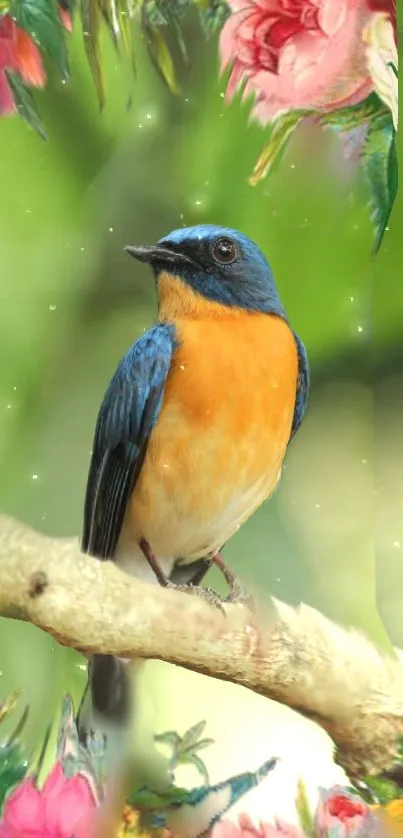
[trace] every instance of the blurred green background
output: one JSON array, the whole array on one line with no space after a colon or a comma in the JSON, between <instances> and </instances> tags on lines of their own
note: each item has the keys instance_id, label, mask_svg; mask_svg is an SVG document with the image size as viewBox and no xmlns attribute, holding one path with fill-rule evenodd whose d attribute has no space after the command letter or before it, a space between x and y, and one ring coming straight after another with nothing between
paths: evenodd
<instances>
[{"instance_id":1,"label":"blurred green background","mask_svg":"<svg viewBox=\"0 0 403 838\"><path fill-rule=\"evenodd\" d=\"M36 97L48 132L46 144L18 119L0 120L0 358L0 509L53 536L78 536L95 419L103 392L122 353L156 317L155 289L149 272L124 256L124 244L152 242L174 227L206 222L237 227L257 240L270 260L289 317L307 346L312 372L312 390L307 418L289 452L279 493L235 536L225 553L247 583L290 603L308 602L336 620L362 628L381 645L403 645L402 587L403 579L402 459L403 444L403 365L402 200L399 196L380 254L371 262L372 234L367 187L343 159L337 137L310 125L293 140L279 168L263 183L252 189L247 180L266 138L263 128L248 122L248 108L224 104L215 43L206 44L195 21L186 32L193 60L181 75L182 91L176 99L165 90L138 36L136 81L106 39L103 46L107 83L107 105L100 115L79 31L72 40L72 82L63 86L51 73L47 90ZM32 708L27 732L33 741L54 712L63 690L72 690L77 697L84 684L83 660L31 627L0 620L0 701L12 688L24 687Z\"/></svg>"}]
</instances>

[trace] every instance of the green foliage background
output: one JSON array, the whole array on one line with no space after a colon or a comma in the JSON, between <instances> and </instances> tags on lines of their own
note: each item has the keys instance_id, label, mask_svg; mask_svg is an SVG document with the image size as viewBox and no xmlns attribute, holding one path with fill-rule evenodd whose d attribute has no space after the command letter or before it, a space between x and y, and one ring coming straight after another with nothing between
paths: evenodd
<instances>
[{"instance_id":1,"label":"green foliage background","mask_svg":"<svg viewBox=\"0 0 403 838\"><path fill-rule=\"evenodd\" d=\"M248 583L289 602L306 601L335 619L364 629L383 646L403 644L401 597L403 578L402 468L403 356L403 285L401 276L403 205L399 195L379 257L371 263L372 229L367 209L368 191L348 164L343 165L338 140L328 132L308 126L292 142L277 171L254 189L247 182L266 136L262 128L248 122L248 108L223 103L224 82L218 76L216 43L205 43L196 22L189 21L190 65L181 75L182 89L177 99L166 91L137 38L137 79L133 81L129 67L119 61L107 37L103 43L107 91L105 110L100 114L79 31L72 42L72 81L67 86L51 76L46 91L36 96L49 135L46 144L19 119L0 120L0 461L0 509L53 536L78 535L95 417L105 387L123 351L156 317L155 295L151 276L123 253L124 244L152 242L172 227L207 222L238 227L257 240L270 258L289 318L307 345L313 377L309 414L289 453L280 491L234 538L226 554ZM65 689L78 696L84 684L81 658L30 627L2 620L0 624L0 700L14 687L23 686L32 708L27 731L35 743ZM398 153L401 160L402 142L398 134Z\"/></svg>"}]
</instances>

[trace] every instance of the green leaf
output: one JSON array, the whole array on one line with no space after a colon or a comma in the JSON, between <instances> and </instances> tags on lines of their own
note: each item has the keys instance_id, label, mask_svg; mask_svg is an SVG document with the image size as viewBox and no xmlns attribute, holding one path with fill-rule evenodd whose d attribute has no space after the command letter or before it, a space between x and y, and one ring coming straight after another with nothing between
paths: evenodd
<instances>
[{"instance_id":1,"label":"green leaf","mask_svg":"<svg viewBox=\"0 0 403 838\"><path fill-rule=\"evenodd\" d=\"M171 745L174 750L180 746L181 739L177 732L173 731L168 731L161 734L158 734L154 736L155 741L165 744Z\"/></svg>"},{"instance_id":2,"label":"green leaf","mask_svg":"<svg viewBox=\"0 0 403 838\"><path fill-rule=\"evenodd\" d=\"M401 795L401 791L393 781L379 777L366 777L364 781L365 786L364 793L366 792L366 797L370 799L371 804L376 803L382 806L384 806L396 799ZM359 793L361 793L361 789L359 789Z\"/></svg>"},{"instance_id":3,"label":"green leaf","mask_svg":"<svg viewBox=\"0 0 403 838\"><path fill-rule=\"evenodd\" d=\"M205 729L206 725L206 721L202 720L187 730L181 739L180 751L183 752L189 750L196 745L201 736Z\"/></svg>"},{"instance_id":4,"label":"green leaf","mask_svg":"<svg viewBox=\"0 0 403 838\"><path fill-rule=\"evenodd\" d=\"M219 29L221 29L230 14L230 9L226 1L227 0L196 0L196 5L197 5L201 21L206 34L209 36Z\"/></svg>"},{"instance_id":5,"label":"green leaf","mask_svg":"<svg viewBox=\"0 0 403 838\"><path fill-rule=\"evenodd\" d=\"M273 122L271 134L268 142L265 146L255 166L253 173L249 180L251 185L255 185L268 175L275 162L279 162L294 131L303 120L313 112L306 110L293 110L281 115Z\"/></svg>"},{"instance_id":6,"label":"green leaf","mask_svg":"<svg viewBox=\"0 0 403 838\"><path fill-rule=\"evenodd\" d=\"M12 0L10 13L17 24L30 35L40 48L58 68L63 79L67 80L69 76L68 65L68 56L65 38L65 32L60 19L56 0Z\"/></svg>"},{"instance_id":7,"label":"green leaf","mask_svg":"<svg viewBox=\"0 0 403 838\"><path fill-rule=\"evenodd\" d=\"M143 21L152 28L166 25L166 19L164 14L160 7L158 0L143 0L142 7L141 9Z\"/></svg>"},{"instance_id":8,"label":"green leaf","mask_svg":"<svg viewBox=\"0 0 403 838\"><path fill-rule=\"evenodd\" d=\"M187 748L182 751L184 753L192 752L194 753L199 751L214 744L214 739L209 738L205 738L191 745Z\"/></svg>"},{"instance_id":9,"label":"green leaf","mask_svg":"<svg viewBox=\"0 0 403 838\"><path fill-rule=\"evenodd\" d=\"M132 27L130 7L131 6L130 1L128 3L124 2L122 6L119 2L118 9L118 17L117 17L120 34L119 39L122 44L123 48L130 57L133 74L136 75L136 60L133 48Z\"/></svg>"},{"instance_id":10,"label":"green leaf","mask_svg":"<svg viewBox=\"0 0 403 838\"><path fill-rule=\"evenodd\" d=\"M173 61L169 48L161 31L161 27L152 27L143 15L142 20L142 26L146 38L149 55L154 65L165 84L172 93L178 95L180 91Z\"/></svg>"},{"instance_id":11,"label":"green leaf","mask_svg":"<svg viewBox=\"0 0 403 838\"><path fill-rule=\"evenodd\" d=\"M112 38L112 39L117 47L121 36L119 22L117 5L116 0L98 0L98 4L103 17Z\"/></svg>"},{"instance_id":12,"label":"green leaf","mask_svg":"<svg viewBox=\"0 0 403 838\"><path fill-rule=\"evenodd\" d=\"M354 106L347 107L334 111L320 115L319 122L323 127L329 127L339 131L347 131L364 124L372 119L381 113L386 114L389 112L377 95L373 93L363 101Z\"/></svg>"},{"instance_id":13,"label":"green leaf","mask_svg":"<svg viewBox=\"0 0 403 838\"><path fill-rule=\"evenodd\" d=\"M130 2L128 3L124 0L98 0L98 4L115 45L118 46L121 42L125 50L130 51L132 41L131 37L130 14Z\"/></svg>"},{"instance_id":14,"label":"green leaf","mask_svg":"<svg viewBox=\"0 0 403 838\"><path fill-rule=\"evenodd\" d=\"M24 779L27 771L27 763L25 758L19 745L13 744L14 745L0 747L0 812L2 808L6 797L13 788Z\"/></svg>"},{"instance_id":15,"label":"green leaf","mask_svg":"<svg viewBox=\"0 0 403 838\"><path fill-rule=\"evenodd\" d=\"M0 703L0 722L14 711L22 692L21 690L15 690L5 701Z\"/></svg>"},{"instance_id":16,"label":"green leaf","mask_svg":"<svg viewBox=\"0 0 403 838\"><path fill-rule=\"evenodd\" d=\"M188 729L181 738L176 731L171 731L155 736L155 740L163 743L168 744L172 747L172 754L169 762L170 770L173 771L180 765L189 764L194 764L198 769L204 778L208 778L208 774L205 766L202 760L197 756L197 752L213 744L215 740L208 738L200 739L206 727L206 721L203 720Z\"/></svg>"},{"instance_id":17,"label":"green leaf","mask_svg":"<svg viewBox=\"0 0 403 838\"><path fill-rule=\"evenodd\" d=\"M300 778L298 781L297 789L296 808L299 816L300 822L304 835L309 836L314 836L315 832L313 820L305 785Z\"/></svg>"},{"instance_id":18,"label":"green leaf","mask_svg":"<svg viewBox=\"0 0 403 838\"><path fill-rule=\"evenodd\" d=\"M143 5L143 11L150 25L154 25L158 26L165 25L171 25L175 27L182 22L186 14L193 4L193 0L177 0L173 4L172 0L144 0Z\"/></svg>"},{"instance_id":19,"label":"green leaf","mask_svg":"<svg viewBox=\"0 0 403 838\"><path fill-rule=\"evenodd\" d=\"M18 114L46 141L47 136L41 120L38 114L33 96L30 91L25 86L20 76L9 71L6 71L7 79L11 89Z\"/></svg>"},{"instance_id":20,"label":"green leaf","mask_svg":"<svg viewBox=\"0 0 403 838\"><path fill-rule=\"evenodd\" d=\"M133 48L133 32L132 21L134 16L135 6L134 0L117 0L117 19L120 32L119 39L124 49L130 58L133 74L136 75L136 60Z\"/></svg>"},{"instance_id":21,"label":"green leaf","mask_svg":"<svg viewBox=\"0 0 403 838\"><path fill-rule=\"evenodd\" d=\"M134 14L135 5L133 0L81 0L80 6L85 48L97 94L101 111L105 103L105 86L100 43L101 26L104 22L117 50L121 47L130 57L133 72L136 73L135 59L133 51L131 21Z\"/></svg>"},{"instance_id":22,"label":"green leaf","mask_svg":"<svg viewBox=\"0 0 403 838\"><path fill-rule=\"evenodd\" d=\"M183 58L186 62L188 57L182 30L182 23L185 16L189 9L193 5L192 0L178 0L174 3L170 0L154 0L155 4L164 20L167 26L171 27L172 33L174 34L179 46Z\"/></svg>"},{"instance_id":23,"label":"green leaf","mask_svg":"<svg viewBox=\"0 0 403 838\"><path fill-rule=\"evenodd\" d=\"M100 44L100 33L102 18L102 11L98 0L81 0L81 16L85 48L96 90L101 111L105 103L105 93L104 76L101 63Z\"/></svg>"},{"instance_id":24,"label":"green leaf","mask_svg":"<svg viewBox=\"0 0 403 838\"><path fill-rule=\"evenodd\" d=\"M370 123L361 157L362 165L370 187L371 193L372 215L375 227L375 239L372 256L376 255L380 247L390 216L397 193L398 181L398 165L395 140L395 131L390 111L378 114Z\"/></svg>"},{"instance_id":25,"label":"green leaf","mask_svg":"<svg viewBox=\"0 0 403 838\"><path fill-rule=\"evenodd\" d=\"M17 743L19 738L25 727L29 714L29 706L26 706L22 715L16 727L10 737L7 743L10 746L15 743Z\"/></svg>"}]
</instances>

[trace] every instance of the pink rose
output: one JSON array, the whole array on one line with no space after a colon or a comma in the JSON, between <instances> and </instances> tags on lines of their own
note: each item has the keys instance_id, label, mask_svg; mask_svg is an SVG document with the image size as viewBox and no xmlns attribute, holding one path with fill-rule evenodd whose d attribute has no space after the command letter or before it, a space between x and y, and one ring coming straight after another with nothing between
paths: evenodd
<instances>
[{"instance_id":1,"label":"pink rose","mask_svg":"<svg viewBox=\"0 0 403 838\"><path fill-rule=\"evenodd\" d=\"M279 820L273 825L266 823L260 823L259 826L255 826L248 815L243 814L238 817L238 825L228 820L221 821L213 827L211 834L211 838L303 838L302 834L297 828Z\"/></svg>"},{"instance_id":2,"label":"pink rose","mask_svg":"<svg viewBox=\"0 0 403 838\"><path fill-rule=\"evenodd\" d=\"M255 94L254 114L264 125L280 112L295 109L309 109L331 111L363 101L373 90L374 85L367 63L367 46L364 35L367 26L378 13L387 9L393 25L393 0L228 0L232 13L225 23L221 34L220 47L222 66L232 65L227 94L231 98L241 82L246 81L245 95Z\"/></svg>"},{"instance_id":3,"label":"pink rose","mask_svg":"<svg viewBox=\"0 0 403 838\"><path fill-rule=\"evenodd\" d=\"M70 778L65 776L61 765L57 763L48 777L42 789L37 789L32 779L25 780L13 791L6 801L2 818L0 822L0 838L75 838L89 836L96 803L93 793L85 777L79 774Z\"/></svg>"}]
</instances>

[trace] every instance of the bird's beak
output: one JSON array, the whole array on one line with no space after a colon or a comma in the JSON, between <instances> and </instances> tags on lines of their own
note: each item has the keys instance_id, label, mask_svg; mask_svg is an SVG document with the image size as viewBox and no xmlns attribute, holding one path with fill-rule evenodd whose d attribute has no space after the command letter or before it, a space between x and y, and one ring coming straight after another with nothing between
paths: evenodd
<instances>
[{"instance_id":1,"label":"bird's beak","mask_svg":"<svg viewBox=\"0 0 403 838\"><path fill-rule=\"evenodd\" d=\"M154 265L158 264L177 267L188 265L194 265L193 261L183 253L158 245L150 246L126 246L125 251L138 260L147 263Z\"/></svg>"}]
</instances>

